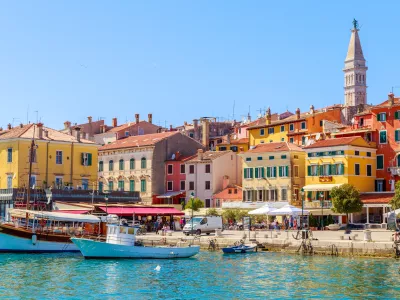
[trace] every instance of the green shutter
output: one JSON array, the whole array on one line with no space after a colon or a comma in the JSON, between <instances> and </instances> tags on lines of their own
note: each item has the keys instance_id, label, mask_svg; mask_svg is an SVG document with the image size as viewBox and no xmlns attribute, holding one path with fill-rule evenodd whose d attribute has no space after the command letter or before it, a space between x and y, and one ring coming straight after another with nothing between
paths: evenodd
<instances>
[{"instance_id":1,"label":"green shutter","mask_svg":"<svg viewBox=\"0 0 400 300\"><path fill-rule=\"evenodd\" d=\"M255 178L259 178L259 169L257 168L255 168Z\"/></svg>"},{"instance_id":2,"label":"green shutter","mask_svg":"<svg viewBox=\"0 0 400 300\"><path fill-rule=\"evenodd\" d=\"M289 166L284 167L286 168L286 176L289 176Z\"/></svg>"},{"instance_id":3,"label":"green shutter","mask_svg":"<svg viewBox=\"0 0 400 300\"><path fill-rule=\"evenodd\" d=\"M250 177L248 178L254 178L253 175L253 168L250 168Z\"/></svg>"},{"instance_id":4,"label":"green shutter","mask_svg":"<svg viewBox=\"0 0 400 300\"><path fill-rule=\"evenodd\" d=\"M265 178L265 168L261 168L261 177L264 178Z\"/></svg>"},{"instance_id":5,"label":"green shutter","mask_svg":"<svg viewBox=\"0 0 400 300\"><path fill-rule=\"evenodd\" d=\"M282 166L279 166L279 177L282 177Z\"/></svg>"},{"instance_id":6,"label":"green shutter","mask_svg":"<svg viewBox=\"0 0 400 300\"><path fill-rule=\"evenodd\" d=\"M274 169L274 177L277 177L277 167L273 167Z\"/></svg>"},{"instance_id":7,"label":"green shutter","mask_svg":"<svg viewBox=\"0 0 400 300\"><path fill-rule=\"evenodd\" d=\"M134 190L134 180L130 180L130 191L133 192Z\"/></svg>"},{"instance_id":8,"label":"green shutter","mask_svg":"<svg viewBox=\"0 0 400 300\"><path fill-rule=\"evenodd\" d=\"M271 176L271 168L269 167L267 167L267 178L270 178Z\"/></svg>"},{"instance_id":9,"label":"green shutter","mask_svg":"<svg viewBox=\"0 0 400 300\"><path fill-rule=\"evenodd\" d=\"M377 119L379 122L381 118L379 112L377 115Z\"/></svg>"},{"instance_id":10,"label":"green shutter","mask_svg":"<svg viewBox=\"0 0 400 300\"><path fill-rule=\"evenodd\" d=\"M322 176L323 174L323 165L320 165L319 168L319 175Z\"/></svg>"},{"instance_id":11,"label":"green shutter","mask_svg":"<svg viewBox=\"0 0 400 300\"><path fill-rule=\"evenodd\" d=\"M307 170L308 176L311 176L311 166L309 166L311 165L307 166Z\"/></svg>"},{"instance_id":12,"label":"green shutter","mask_svg":"<svg viewBox=\"0 0 400 300\"><path fill-rule=\"evenodd\" d=\"M345 171L345 165L343 164L341 164L341 174L339 175L344 175Z\"/></svg>"},{"instance_id":13,"label":"green shutter","mask_svg":"<svg viewBox=\"0 0 400 300\"><path fill-rule=\"evenodd\" d=\"M336 171L337 173L336 169L336 165L334 164L332 165L331 166L331 175L336 175Z\"/></svg>"},{"instance_id":14,"label":"green shutter","mask_svg":"<svg viewBox=\"0 0 400 300\"><path fill-rule=\"evenodd\" d=\"M399 119L399 113L397 110L395 113L395 119Z\"/></svg>"},{"instance_id":15,"label":"green shutter","mask_svg":"<svg viewBox=\"0 0 400 300\"><path fill-rule=\"evenodd\" d=\"M84 153L81 153L81 165L84 165Z\"/></svg>"},{"instance_id":16,"label":"green shutter","mask_svg":"<svg viewBox=\"0 0 400 300\"><path fill-rule=\"evenodd\" d=\"M88 153L88 166L92 166L92 154L90 153Z\"/></svg>"}]
</instances>

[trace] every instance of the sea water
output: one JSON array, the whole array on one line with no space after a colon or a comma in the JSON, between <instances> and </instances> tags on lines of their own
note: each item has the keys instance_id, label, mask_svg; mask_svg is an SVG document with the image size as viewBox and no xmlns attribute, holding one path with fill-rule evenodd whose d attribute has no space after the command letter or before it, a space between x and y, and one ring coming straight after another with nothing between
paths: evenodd
<instances>
[{"instance_id":1,"label":"sea water","mask_svg":"<svg viewBox=\"0 0 400 300\"><path fill-rule=\"evenodd\" d=\"M271 253L237 254L225 255L219 252L202 252L198 255L189 259L163 260L86 260L78 254L0 254L1 275L0 280L0 299L161 299L244 299L293 298L355 298L359 297L382 298L400 298L400 262L394 259L376 259L306 256Z\"/></svg>"}]
</instances>

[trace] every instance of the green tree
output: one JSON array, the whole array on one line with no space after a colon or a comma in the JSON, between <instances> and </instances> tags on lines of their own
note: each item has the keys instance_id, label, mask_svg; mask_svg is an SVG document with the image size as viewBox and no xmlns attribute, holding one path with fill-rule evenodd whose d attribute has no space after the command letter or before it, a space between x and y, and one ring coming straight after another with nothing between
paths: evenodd
<instances>
[{"instance_id":1,"label":"green tree","mask_svg":"<svg viewBox=\"0 0 400 300\"><path fill-rule=\"evenodd\" d=\"M213 208L209 208L208 210L207 208L206 215L209 216L218 216L220 215L217 209Z\"/></svg>"},{"instance_id":2,"label":"green tree","mask_svg":"<svg viewBox=\"0 0 400 300\"><path fill-rule=\"evenodd\" d=\"M237 213L236 211L239 209L224 209L222 213L222 215L224 219L225 222L229 222L230 220L234 221L236 217Z\"/></svg>"},{"instance_id":3,"label":"green tree","mask_svg":"<svg viewBox=\"0 0 400 300\"><path fill-rule=\"evenodd\" d=\"M248 216L248 211L246 210L242 210L238 209L236 212L236 216L235 218L236 220L241 222L244 219L242 218Z\"/></svg>"},{"instance_id":4,"label":"green tree","mask_svg":"<svg viewBox=\"0 0 400 300\"><path fill-rule=\"evenodd\" d=\"M394 210L400 208L400 181L397 181L395 187L395 194L393 198L389 202Z\"/></svg>"},{"instance_id":5,"label":"green tree","mask_svg":"<svg viewBox=\"0 0 400 300\"><path fill-rule=\"evenodd\" d=\"M199 211L201 207L202 209L204 206L204 204L202 200L198 198L196 198L192 201L190 198L188 201L186 205L185 204L185 209L189 209L191 210L193 206L193 211ZM192 207L192 203L193 201L193 205Z\"/></svg>"},{"instance_id":6,"label":"green tree","mask_svg":"<svg viewBox=\"0 0 400 300\"><path fill-rule=\"evenodd\" d=\"M347 224L348 222L348 214L351 213L361 212L363 204L362 203L359 192L353 185L349 184L344 184L340 186L333 188L330 193L332 201L332 211L339 213L345 213L347 217Z\"/></svg>"}]
</instances>

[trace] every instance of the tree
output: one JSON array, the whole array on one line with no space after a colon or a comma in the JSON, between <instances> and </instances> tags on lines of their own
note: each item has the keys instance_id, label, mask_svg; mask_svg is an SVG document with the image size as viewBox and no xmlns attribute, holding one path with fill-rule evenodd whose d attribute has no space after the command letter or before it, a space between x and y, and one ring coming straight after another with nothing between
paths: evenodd
<instances>
[{"instance_id":1,"label":"tree","mask_svg":"<svg viewBox=\"0 0 400 300\"><path fill-rule=\"evenodd\" d=\"M189 199L186 205L185 204L185 209L192 209L192 201L193 203L193 211L199 211L199 209L204 207L204 205L203 201L198 198L194 198L196 199Z\"/></svg>"},{"instance_id":2,"label":"tree","mask_svg":"<svg viewBox=\"0 0 400 300\"><path fill-rule=\"evenodd\" d=\"M393 198L389 202L394 210L400 208L400 181L397 181L395 187L395 194Z\"/></svg>"},{"instance_id":3,"label":"tree","mask_svg":"<svg viewBox=\"0 0 400 300\"><path fill-rule=\"evenodd\" d=\"M333 188L330 193L332 201L332 211L339 213L345 213L347 217L347 224L348 222L348 214L350 213L361 212L363 205L361 201L359 192L353 185L349 184L345 184Z\"/></svg>"},{"instance_id":4,"label":"tree","mask_svg":"<svg viewBox=\"0 0 400 300\"><path fill-rule=\"evenodd\" d=\"M224 219L226 222L233 221L235 220L236 216L237 212L236 214L237 209L224 209L222 215Z\"/></svg>"},{"instance_id":5,"label":"tree","mask_svg":"<svg viewBox=\"0 0 400 300\"><path fill-rule=\"evenodd\" d=\"M213 208L209 208L208 210L207 208L206 215L209 216L218 216L220 215L217 209Z\"/></svg>"}]
</instances>

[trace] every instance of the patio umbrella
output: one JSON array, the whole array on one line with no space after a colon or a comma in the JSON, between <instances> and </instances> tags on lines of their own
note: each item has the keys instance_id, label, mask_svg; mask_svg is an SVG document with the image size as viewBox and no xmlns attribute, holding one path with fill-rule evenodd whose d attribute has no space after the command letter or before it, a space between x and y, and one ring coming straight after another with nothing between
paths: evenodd
<instances>
[{"instance_id":1,"label":"patio umbrella","mask_svg":"<svg viewBox=\"0 0 400 300\"><path fill-rule=\"evenodd\" d=\"M279 209L274 210L269 213L269 215L273 215L277 216L282 215L280 216L287 215L291 215L298 216L303 214L304 215L308 215L309 213L309 211L305 210L302 211L302 209L291 205L285 205L285 206Z\"/></svg>"},{"instance_id":2,"label":"patio umbrella","mask_svg":"<svg viewBox=\"0 0 400 300\"><path fill-rule=\"evenodd\" d=\"M271 212L277 209L267 204L259 208L248 212L248 214L253 215L267 215Z\"/></svg>"}]
</instances>

